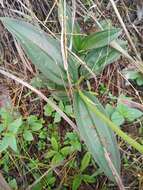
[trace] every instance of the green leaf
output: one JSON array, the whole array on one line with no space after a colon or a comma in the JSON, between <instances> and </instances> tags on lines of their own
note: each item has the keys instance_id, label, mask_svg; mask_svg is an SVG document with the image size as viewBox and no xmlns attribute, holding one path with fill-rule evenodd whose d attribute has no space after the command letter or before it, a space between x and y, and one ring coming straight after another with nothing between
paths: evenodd
<instances>
[{"instance_id":1,"label":"green leaf","mask_svg":"<svg viewBox=\"0 0 143 190\"><path fill-rule=\"evenodd\" d=\"M53 111L54 111L52 107L48 104L47 103L44 107L44 114L47 116L52 116Z\"/></svg>"},{"instance_id":2,"label":"green leaf","mask_svg":"<svg viewBox=\"0 0 143 190\"><path fill-rule=\"evenodd\" d=\"M121 114L117 111L116 111L112 114L111 119L117 126L119 126L123 124L124 124L125 120L122 114Z\"/></svg>"},{"instance_id":3,"label":"green leaf","mask_svg":"<svg viewBox=\"0 0 143 190\"><path fill-rule=\"evenodd\" d=\"M90 35L89 35L83 39L83 41L81 45L81 49L84 50L89 50L103 47L110 44L110 42L114 40L120 35L121 31L120 29L109 29L111 30L106 30L99 32L94 33Z\"/></svg>"},{"instance_id":4,"label":"green leaf","mask_svg":"<svg viewBox=\"0 0 143 190\"><path fill-rule=\"evenodd\" d=\"M138 71L134 70L136 71L128 70L124 70L123 73L126 77L128 79L134 80L138 78L139 74Z\"/></svg>"},{"instance_id":5,"label":"green leaf","mask_svg":"<svg viewBox=\"0 0 143 190\"><path fill-rule=\"evenodd\" d=\"M16 137L14 136L10 136L12 137L8 137L10 138L9 141L10 141L9 145L16 153L18 151L17 146Z\"/></svg>"},{"instance_id":6,"label":"green leaf","mask_svg":"<svg viewBox=\"0 0 143 190\"><path fill-rule=\"evenodd\" d=\"M118 103L117 106L116 110L125 118L129 117L128 116L128 112L130 108L128 106L121 103Z\"/></svg>"},{"instance_id":7,"label":"green leaf","mask_svg":"<svg viewBox=\"0 0 143 190\"><path fill-rule=\"evenodd\" d=\"M74 141L72 142L71 143L71 144L73 148L73 150L77 151L81 151L81 143L78 141Z\"/></svg>"},{"instance_id":8,"label":"green leaf","mask_svg":"<svg viewBox=\"0 0 143 190\"><path fill-rule=\"evenodd\" d=\"M59 101L60 100L65 102L69 102L69 98L66 92L64 91L66 90L59 91L61 90L57 91L59 90L55 91L57 90L53 91L53 93L51 94L55 99Z\"/></svg>"},{"instance_id":9,"label":"green leaf","mask_svg":"<svg viewBox=\"0 0 143 190\"><path fill-rule=\"evenodd\" d=\"M67 74L64 67L63 60L61 52L60 41L47 34L38 27L24 21L7 17L0 17L1 22L2 21L5 26L21 44L27 55L31 60L34 65L39 69L48 80L53 82L56 84L65 88L68 84ZM75 59L73 55L69 54L68 57L68 67L71 80L71 82L77 82L78 72L79 63Z\"/></svg>"},{"instance_id":10,"label":"green leaf","mask_svg":"<svg viewBox=\"0 0 143 190\"><path fill-rule=\"evenodd\" d=\"M130 122L132 122L137 119L143 115L143 112L142 112L138 110L133 108L129 108L128 112L128 116L127 114L126 119Z\"/></svg>"},{"instance_id":11,"label":"green leaf","mask_svg":"<svg viewBox=\"0 0 143 190\"><path fill-rule=\"evenodd\" d=\"M77 190L81 184L82 180L81 176L80 175L76 175L75 177L74 175L74 179L72 185L72 190Z\"/></svg>"},{"instance_id":12,"label":"green leaf","mask_svg":"<svg viewBox=\"0 0 143 190\"><path fill-rule=\"evenodd\" d=\"M81 164L80 169L82 173L89 165L91 159L91 155L88 151L84 156L81 162Z\"/></svg>"},{"instance_id":13,"label":"green leaf","mask_svg":"<svg viewBox=\"0 0 143 190\"><path fill-rule=\"evenodd\" d=\"M143 112L140 111L136 109L132 108L130 108L126 105L120 103L117 105L117 109L118 111L127 121L131 122L140 117L143 115Z\"/></svg>"},{"instance_id":14,"label":"green leaf","mask_svg":"<svg viewBox=\"0 0 143 190\"><path fill-rule=\"evenodd\" d=\"M33 131L38 131L43 127L42 122L43 124L43 120L42 119L38 119L37 116L33 115L30 115L27 120L28 122L29 128Z\"/></svg>"},{"instance_id":15,"label":"green leaf","mask_svg":"<svg viewBox=\"0 0 143 190\"><path fill-rule=\"evenodd\" d=\"M22 125L23 121L22 123L22 118L19 118L17 119L9 125L8 130L12 132L13 134L17 134L19 127Z\"/></svg>"},{"instance_id":16,"label":"green leaf","mask_svg":"<svg viewBox=\"0 0 143 190\"><path fill-rule=\"evenodd\" d=\"M61 117L59 113L57 112L56 111L54 118L54 123L59 123L61 121Z\"/></svg>"},{"instance_id":17,"label":"green leaf","mask_svg":"<svg viewBox=\"0 0 143 190\"><path fill-rule=\"evenodd\" d=\"M97 74L101 74L100 73L105 67L106 66L112 63L118 59L119 59L119 58L121 54L116 50L107 46L107 47L100 48L96 49L93 50L88 53L85 59L85 61L89 67L94 72ZM87 74L87 71L86 72Z\"/></svg>"},{"instance_id":18,"label":"green leaf","mask_svg":"<svg viewBox=\"0 0 143 190\"><path fill-rule=\"evenodd\" d=\"M64 110L67 115L72 117L73 115L73 110L72 105L66 105L65 108L65 110Z\"/></svg>"},{"instance_id":19,"label":"green leaf","mask_svg":"<svg viewBox=\"0 0 143 190\"><path fill-rule=\"evenodd\" d=\"M59 103L59 107L63 112L64 110L64 105L62 101L60 101Z\"/></svg>"},{"instance_id":20,"label":"green leaf","mask_svg":"<svg viewBox=\"0 0 143 190\"><path fill-rule=\"evenodd\" d=\"M34 139L32 134L30 130L25 130L23 136L26 141L32 141Z\"/></svg>"},{"instance_id":21,"label":"green leaf","mask_svg":"<svg viewBox=\"0 0 143 190\"><path fill-rule=\"evenodd\" d=\"M55 137L52 137L51 139L51 143L53 150L58 151L59 150L59 146L57 141Z\"/></svg>"},{"instance_id":22,"label":"green leaf","mask_svg":"<svg viewBox=\"0 0 143 190\"><path fill-rule=\"evenodd\" d=\"M0 142L0 153L7 149L9 145L9 137L5 136Z\"/></svg>"},{"instance_id":23,"label":"green leaf","mask_svg":"<svg viewBox=\"0 0 143 190\"><path fill-rule=\"evenodd\" d=\"M57 165L61 163L64 159L62 155L60 153L56 153L52 159L51 164L53 165Z\"/></svg>"},{"instance_id":24,"label":"green leaf","mask_svg":"<svg viewBox=\"0 0 143 190\"><path fill-rule=\"evenodd\" d=\"M105 109L105 110L109 117L111 117L111 116L115 110L110 104L106 104Z\"/></svg>"},{"instance_id":25,"label":"green leaf","mask_svg":"<svg viewBox=\"0 0 143 190\"><path fill-rule=\"evenodd\" d=\"M13 118L11 113L6 109L4 108L0 108L0 115L2 119L3 122L4 120L5 125L9 125L12 121L13 123Z\"/></svg>"},{"instance_id":26,"label":"green leaf","mask_svg":"<svg viewBox=\"0 0 143 190\"><path fill-rule=\"evenodd\" d=\"M3 138L0 143L0 152L2 152L8 148L9 147L11 147L16 153L18 151L17 146L16 137L12 134L9 132L7 132Z\"/></svg>"},{"instance_id":27,"label":"green leaf","mask_svg":"<svg viewBox=\"0 0 143 190\"><path fill-rule=\"evenodd\" d=\"M13 190L17 190L18 189L18 185L17 184L16 179L11 179L13 180L9 181L9 185Z\"/></svg>"},{"instance_id":28,"label":"green leaf","mask_svg":"<svg viewBox=\"0 0 143 190\"><path fill-rule=\"evenodd\" d=\"M38 131L43 127L42 123L36 123L32 126L31 127L32 131Z\"/></svg>"},{"instance_id":29,"label":"green leaf","mask_svg":"<svg viewBox=\"0 0 143 190\"><path fill-rule=\"evenodd\" d=\"M48 159L54 156L57 152L58 151L50 150L45 154L45 158Z\"/></svg>"},{"instance_id":30,"label":"green leaf","mask_svg":"<svg viewBox=\"0 0 143 190\"><path fill-rule=\"evenodd\" d=\"M86 183L95 183L96 179L94 176L90 176L86 174L83 174L82 176L82 180Z\"/></svg>"},{"instance_id":31,"label":"green leaf","mask_svg":"<svg viewBox=\"0 0 143 190\"><path fill-rule=\"evenodd\" d=\"M143 84L143 75L136 70L134 70L124 69L123 72L123 76L124 74L126 78L131 80L135 80L137 84L137 85L142 86Z\"/></svg>"},{"instance_id":32,"label":"green leaf","mask_svg":"<svg viewBox=\"0 0 143 190\"><path fill-rule=\"evenodd\" d=\"M137 85L142 86L143 84L143 76L141 77L140 77L136 79Z\"/></svg>"},{"instance_id":33,"label":"green leaf","mask_svg":"<svg viewBox=\"0 0 143 190\"><path fill-rule=\"evenodd\" d=\"M0 124L0 134L5 128L3 124L2 124Z\"/></svg>"},{"instance_id":34,"label":"green leaf","mask_svg":"<svg viewBox=\"0 0 143 190\"><path fill-rule=\"evenodd\" d=\"M21 44L28 56L36 67L45 75L45 77L59 85L65 85L67 84L67 80L66 73L63 66L61 53L60 48L60 43L40 29L40 27L33 26L32 24L16 19L5 17L1 18L1 20L5 26L14 36Z\"/></svg>"},{"instance_id":35,"label":"green leaf","mask_svg":"<svg viewBox=\"0 0 143 190\"><path fill-rule=\"evenodd\" d=\"M38 120L37 116L33 115L30 115L27 119L29 125L31 125L35 124Z\"/></svg>"},{"instance_id":36,"label":"green leaf","mask_svg":"<svg viewBox=\"0 0 143 190\"><path fill-rule=\"evenodd\" d=\"M110 157L118 173L120 174L120 156L115 136L111 129L92 111L90 107L88 107L80 96L77 91L74 95L74 108L77 125L81 136L87 146L89 151L92 155L94 159L105 174L107 176L112 180L115 181L114 175L113 175L111 170L105 157L105 153L103 148L103 144L104 146L110 155ZM104 109L96 97L91 94L87 92L84 92L84 95L97 105L97 107L101 112L107 116L107 115Z\"/></svg>"},{"instance_id":37,"label":"green leaf","mask_svg":"<svg viewBox=\"0 0 143 190\"><path fill-rule=\"evenodd\" d=\"M73 151L72 147L70 146L65 146L67 147L63 147L60 152L65 156L66 156L72 153Z\"/></svg>"},{"instance_id":38,"label":"green leaf","mask_svg":"<svg viewBox=\"0 0 143 190\"><path fill-rule=\"evenodd\" d=\"M54 184L56 180L56 178L55 177L51 177L47 179L47 180L48 185L54 185Z\"/></svg>"}]
</instances>

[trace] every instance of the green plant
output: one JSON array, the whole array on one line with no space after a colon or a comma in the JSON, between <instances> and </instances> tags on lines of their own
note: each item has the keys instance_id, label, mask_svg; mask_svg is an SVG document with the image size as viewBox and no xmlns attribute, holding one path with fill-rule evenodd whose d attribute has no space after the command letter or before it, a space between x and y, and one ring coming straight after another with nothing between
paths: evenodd
<instances>
[{"instance_id":1,"label":"green plant","mask_svg":"<svg viewBox=\"0 0 143 190\"><path fill-rule=\"evenodd\" d=\"M0 125L1 140L0 143L0 152L6 151L5 150L9 147L16 152L18 152L17 140L20 138L17 138L23 136L23 139L28 142L33 140L34 139L33 134L37 134L43 127L43 123L44 123L43 119L39 119L35 116L34 115L30 115L27 119L24 120L20 115L14 115L10 110L4 108L0 109L1 124ZM45 135L41 133L46 130L44 128L40 133L39 137L43 137ZM47 136L47 133L46 134Z\"/></svg>"},{"instance_id":2,"label":"green plant","mask_svg":"<svg viewBox=\"0 0 143 190\"><path fill-rule=\"evenodd\" d=\"M21 134L22 132L23 138L27 141L31 141L35 138L33 138L33 133L35 133L39 131L40 131L43 126L44 121L42 120L44 119L39 119L35 116L34 115L30 115L23 124Z\"/></svg>"},{"instance_id":3,"label":"green plant","mask_svg":"<svg viewBox=\"0 0 143 190\"><path fill-rule=\"evenodd\" d=\"M51 149L45 154L45 158L47 159L51 159L51 164L54 165L58 164L64 160L67 156L71 154L75 151L80 151L81 149L81 145L79 141L78 140L77 136L73 133L67 133L65 138L64 145L65 146L61 146L61 144L57 141L59 140L54 137L54 136L50 138L51 144Z\"/></svg>"},{"instance_id":4,"label":"green plant","mask_svg":"<svg viewBox=\"0 0 143 190\"><path fill-rule=\"evenodd\" d=\"M68 145L69 146L70 145L72 150L75 151L81 151L81 144L79 139L76 133L72 132L67 132L65 138L64 145Z\"/></svg>"},{"instance_id":5,"label":"green plant","mask_svg":"<svg viewBox=\"0 0 143 190\"><path fill-rule=\"evenodd\" d=\"M14 179L10 180L9 183L10 187L14 190L18 190L18 186L16 180Z\"/></svg>"},{"instance_id":6,"label":"green plant","mask_svg":"<svg viewBox=\"0 0 143 190\"><path fill-rule=\"evenodd\" d=\"M42 189L52 190L54 185L55 185L56 179L56 178L53 173L53 171L49 171L47 175L39 182L37 184L33 186L32 190L44 190ZM39 174L35 173L34 172L34 176L35 180L38 180L40 176Z\"/></svg>"},{"instance_id":7,"label":"green plant","mask_svg":"<svg viewBox=\"0 0 143 190\"><path fill-rule=\"evenodd\" d=\"M22 126L23 122L21 117L17 118L19 119L14 119L13 115L5 109L0 109L0 115L1 119L0 130L1 135L0 148L0 152L3 152L4 151L9 147L16 152L18 151L17 144L17 136L19 128Z\"/></svg>"},{"instance_id":8,"label":"green plant","mask_svg":"<svg viewBox=\"0 0 143 190\"><path fill-rule=\"evenodd\" d=\"M4 153L4 154L0 161L0 165L3 169L4 171L8 173L9 171L9 169L10 167L8 163L10 162L9 154L8 153Z\"/></svg>"},{"instance_id":9,"label":"green plant","mask_svg":"<svg viewBox=\"0 0 143 190\"><path fill-rule=\"evenodd\" d=\"M61 50L61 44L65 46L64 41L59 41L58 37L54 38L47 34L38 27L21 20L6 17L0 18L4 25L21 44L27 55L31 59L32 63L36 66L47 79L47 85L52 91L56 91L56 96L60 98L63 97L67 102L69 93L73 100L74 114L81 137L87 146L94 159L105 174L113 181L115 181L115 177L110 167L107 159L105 155L105 150L107 151L114 166L114 167L120 175L120 156L114 132L121 137L136 149L143 153L143 146L142 146L132 139L122 131L112 122L110 120L103 107L92 92L83 91L83 87L87 79L92 77L101 73L105 66L111 63L120 57L120 53L109 45L111 41L118 40L122 47L125 44L117 39L121 33L121 30L109 25L105 22L101 22L102 30L89 35L82 35L78 23L75 23L73 28L71 12L69 7L65 5L65 1L60 1L59 6L59 19L63 30L63 22L66 22L66 28L67 34L65 33L67 40L67 46ZM54 157L53 160L62 160L63 156L57 142L53 136L51 142L53 149L52 149ZM53 114L52 108L48 108L48 113ZM56 116L56 121L60 122L60 116ZM67 59L68 67L64 65L66 57ZM67 18L68 18L64 20L61 18ZM70 92L72 88L72 94Z\"/></svg>"},{"instance_id":10,"label":"green plant","mask_svg":"<svg viewBox=\"0 0 143 190\"><path fill-rule=\"evenodd\" d=\"M130 107L126 105L121 102L120 101L121 96L120 96L116 107L115 108L113 107L109 104L106 105L106 110L109 116L114 123L119 126L125 123L125 121L129 122L133 122L135 120L139 118L143 115L143 112L139 111L139 110L134 108L130 108ZM130 98L124 97L123 98L128 100Z\"/></svg>"},{"instance_id":11,"label":"green plant","mask_svg":"<svg viewBox=\"0 0 143 190\"><path fill-rule=\"evenodd\" d=\"M74 176L72 186L72 190L77 190L81 184L82 182L87 183L95 183L96 179L94 175L95 174L91 175L85 174L85 171L86 169L89 165L91 160L91 156L89 152L87 152L84 156L81 161L81 164L79 169L79 173Z\"/></svg>"},{"instance_id":12,"label":"green plant","mask_svg":"<svg viewBox=\"0 0 143 190\"><path fill-rule=\"evenodd\" d=\"M143 84L143 77L142 73L138 72L140 71L134 70L123 70L123 73L128 80L131 80L136 82L138 86L142 86Z\"/></svg>"},{"instance_id":13,"label":"green plant","mask_svg":"<svg viewBox=\"0 0 143 190\"><path fill-rule=\"evenodd\" d=\"M49 116L54 118L54 123L59 123L61 120L61 116L56 112L55 111L50 105L46 104L44 107L44 112L45 116ZM63 101L59 101L58 105L60 109L68 115L68 116L73 117L74 117L73 112L73 110L71 105L66 103L66 105Z\"/></svg>"}]
</instances>

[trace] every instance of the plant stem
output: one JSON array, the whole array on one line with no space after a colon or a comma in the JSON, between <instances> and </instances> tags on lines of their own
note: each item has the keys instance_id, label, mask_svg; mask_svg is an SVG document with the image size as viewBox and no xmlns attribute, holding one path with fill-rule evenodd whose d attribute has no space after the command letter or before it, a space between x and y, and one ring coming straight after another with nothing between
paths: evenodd
<instances>
[{"instance_id":1,"label":"plant stem","mask_svg":"<svg viewBox=\"0 0 143 190\"><path fill-rule=\"evenodd\" d=\"M79 90L79 94L88 107L102 120L106 123L108 127L109 127L119 136L129 144L141 153L143 154L143 146L133 139L128 135L125 133L116 125L106 116L100 112L98 108L97 108L95 103L86 96L83 94L81 90Z\"/></svg>"}]
</instances>

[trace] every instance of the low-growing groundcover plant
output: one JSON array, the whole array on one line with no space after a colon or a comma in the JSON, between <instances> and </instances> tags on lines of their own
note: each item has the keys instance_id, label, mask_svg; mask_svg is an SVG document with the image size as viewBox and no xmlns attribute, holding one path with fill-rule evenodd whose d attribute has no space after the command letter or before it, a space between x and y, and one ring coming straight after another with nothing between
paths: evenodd
<instances>
[{"instance_id":1,"label":"low-growing groundcover plant","mask_svg":"<svg viewBox=\"0 0 143 190\"><path fill-rule=\"evenodd\" d=\"M110 120L104 108L98 100L94 93L88 90L86 82L87 80L100 74L104 67L116 60L120 57L120 53L114 48L110 47L110 43L113 41L117 41L122 46L124 46L124 42L118 39L121 33L121 29L113 27L111 24L109 25L105 22L101 22L102 30L89 35L81 34L80 27L76 21L73 26L72 17L72 12L65 2L59 2L59 18L62 30L61 39L52 37L52 36L46 33L39 27L20 19L16 19L7 17L0 18L0 19L4 25L13 36L20 43L26 54L32 62L39 70L47 80L47 86L56 92L56 97L61 98L65 97L66 102L69 98L73 105L74 115L80 135L92 156L100 168L109 179L115 182L120 174L121 163L119 150L114 132L143 154L143 147L125 133ZM50 140L55 153L53 156L58 155L63 156L63 154L58 147L54 137ZM28 128L24 133L25 140L32 140L32 129ZM62 50L61 46L65 44L61 42L66 35L66 45ZM16 131L11 131L11 126L8 130L14 136ZM36 129L37 131L41 126L40 122ZM18 120L19 123L18 128L21 124L21 120ZM16 146L12 146L13 150L16 150ZM34 118L30 118L33 123ZM3 140L1 142L2 145Z\"/></svg>"},{"instance_id":2,"label":"low-growing groundcover plant","mask_svg":"<svg viewBox=\"0 0 143 190\"><path fill-rule=\"evenodd\" d=\"M132 122L139 118L143 115L143 112L135 108L129 107L129 105L126 105L127 103L125 105L124 101L128 102L132 100L128 97L121 95L120 96L118 99L117 106L115 107L111 106L113 105L107 104L106 106L106 110L109 116L114 123L119 126L123 125L126 122Z\"/></svg>"}]
</instances>

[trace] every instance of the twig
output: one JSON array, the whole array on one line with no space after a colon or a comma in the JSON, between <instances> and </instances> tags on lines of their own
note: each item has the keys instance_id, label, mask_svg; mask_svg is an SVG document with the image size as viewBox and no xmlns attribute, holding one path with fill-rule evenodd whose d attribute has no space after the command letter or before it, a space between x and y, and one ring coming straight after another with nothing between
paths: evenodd
<instances>
[{"instance_id":1,"label":"twig","mask_svg":"<svg viewBox=\"0 0 143 190\"><path fill-rule=\"evenodd\" d=\"M67 122L74 130L78 132L77 128L73 121L60 109L59 108L54 102L49 99L41 92L26 82L19 78L8 72L7 72L3 70L5 69L0 67L0 73L5 76L15 81L28 88L32 91L36 93L39 97L46 101L51 107L61 115L61 117L63 117Z\"/></svg>"},{"instance_id":2,"label":"twig","mask_svg":"<svg viewBox=\"0 0 143 190\"><path fill-rule=\"evenodd\" d=\"M68 68L68 57L67 42L67 34L66 36L67 30L66 32L67 27L66 24L67 26L66 21L66 1L64 0L64 1L60 1L60 4L62 4L58 6L61 6L61 43L60 41L61 45L61 52L63 60L64 68L66 72L69 85L69 97L71 98L73 93L72 92L72 84ZM63 4L61 3L63 2Z\"/></svg>"},{"instance_id":3,"label":"twig","mask_svg":"<svg viewBox=\"0 0 143 190\"><path fill-rule=\"evenodd\" d=\"M115 177L115 179L120 190L125 190L125 188L120 177L113 164L110 158L109 154L105 148L104 149L105 157L108 163L108 165L110 168L114 177Z\"/></svg>"},{"instance_id":4,"label":"twig","mask_svg":"<svg viewBox=\"0 0 143 190\"><path fill-rule=\"evenodd\" d=\"M111 3L114 10L121 25L128 39L128 40L130 43L133 49L136 54L137 57L139 61L141 60L139 56L135 46L133 42L127 29L124 23L118 10L114 1L115 0L110 0Z\"/></svg>"}]
</instances>

